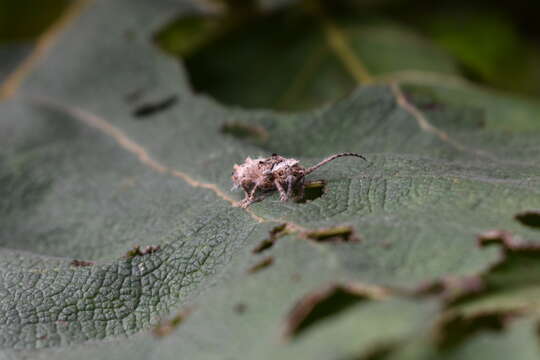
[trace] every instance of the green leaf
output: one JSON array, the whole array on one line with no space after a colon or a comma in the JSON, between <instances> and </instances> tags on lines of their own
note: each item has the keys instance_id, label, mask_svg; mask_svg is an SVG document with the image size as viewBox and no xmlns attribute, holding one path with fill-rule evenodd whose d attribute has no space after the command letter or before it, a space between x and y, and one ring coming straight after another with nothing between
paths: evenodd
<instances>
[{"instance_id":1,"label":"green leaf","mask_svg":"<svg viewBox=\"0 0 540 360\"><path fill-rule=\"evenodd\" d=\"M532 313L537 313L540 309L537 301L540 290L537 285L539 277L538 257L540 250L536 243L528 243L519 237L515 237L508 233L500 231L492 231L481 236L480 241L498 244L501 248L501 258L489 271L482 275L483 291L471 294L466 293L456 300L452 310L470 317L479 314L519 312L525 310Z\"/></svg>"},{"instance_id":2,"label":"green leaf","mask_svg":"<svg viewBox=\"0 0 540 360\"><path fill-rule=\"evenodd\" d=\"M0 295L0 346L5 357L121 359L174 358L351 358L391 353L418 341L431 350L431 337L446 314L438 296L417 300L410 293L420 285L441 278L476 275L501 258L497 248L478 248L476 234L499 227L538 243L538 232L513 220L514 213L540 208L540 152L534 102L522 120L531 132L515 131L494 113L491 94L474 104L435 94L446 83L425 85L422 91L393 83L358 87L339 100L309 112L283 113L227 107L192 91L185 68L157 48L150 40L176 16L193 16L197 4L185 1L97 0L69 12L64 31L43 38L33 58L5 82L0 92L6 99L0 105ZM339 159L310 176L309 180L324 180L324 194L310 201L281 203L275 194L245 210L232 205L242 196L229 191L231 166L247 157L280 153L310 165L326 155L343 151L364 153L367 163L353 158ZM366 299L338 311L333 307L298 336L283 342L282 329L297 301L331 284L354 284L366 292ZM311 231L334 233L351 228L359 241L318 241ZM173 333L160 339L152 334L151 329L169 317ZM375 59L383 41L393 42L393 36L371 35L377 50L363 50ZM355 83L354 66L339 64L349 83ZM252 254L262 241L273 236L273 245L258 254ZM438 72L451 71L450 62L435 61ZM255 272L249 270L271 255L273 261ZM229 124L250 130L237 137ZM466 98L468 87L458 87L454 93ZM345 61L336 49L333 61ZM510 107L518 112L521 103L515 100ZM517 281L510 275L504 282Z\"/></svg>"}]
</instances>

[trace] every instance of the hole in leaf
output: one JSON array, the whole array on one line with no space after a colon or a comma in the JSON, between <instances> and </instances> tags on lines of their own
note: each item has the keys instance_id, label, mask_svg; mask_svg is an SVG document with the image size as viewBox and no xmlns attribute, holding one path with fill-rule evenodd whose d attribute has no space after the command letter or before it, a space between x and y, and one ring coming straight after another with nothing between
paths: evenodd
<instances>
[{"instance_id":1,"label":"hole in leaf","mask_svg":"<svg viewBox=\"0 0 540 360\"><path fill-rule=\"evenodd\" d=\"M337 226L308 232L304 233L304 236L314 241L319 242L358 242L361 240L356 235L353 228L350 226Z\"/></svg>"},{"instance_id":2,"label":"hole in leaf","mask_svg":"<svg viewBox=\"0 0 540 360\"><path fill-rule=\"evenodd\" d=\"M386 289L375 287L369 287L352 283L345 284L332 284L324 288L309 293L300 299L292 309L287 316L283 334L286 339L300 334L320 321L336 315L356 304L366 300L382 298L387 295Z\"/></svg>"},{"instance_id":3,"label":"hole in leaf","mask_svg":"<svg viewBox=\"0 0 540 360\"><path fill-rule=\"evenodd\" d=\"M247 305L243 303L238 303L234 305L233 309L235 313L239 314L243 314L247 309Z\"/></svg>"},{"instance_id":4,"label":"hole in leaf","mask_svg":"<svg viewBox=\"0 0 540 360\"><path fill-rule=\"evenodd\" d=\"M72 266L77 267L82 267L93 266L95 262L80 260L75 259L70 262L71 267Z\"/></svg>"},{"instance_id":5,"label":"hole in leaf","mask_svg":"<svg viewBox=\"0 0 540 360\"><path fill-rule=\"evenodd\" d=\"M221 132L225 134L229 134L237 138L242 139L249 139L254 141L258 143L265 143L268 139L269 135L267 130L261 126L255 125L250 125L237 121L227 122L221 127Z\"/></svg>"},{"instance_id":6,"label":"hole in leaf","mask_svg":"<svg viewBox=\"0 0 540 360\"><path fill-rule=\"evenodd\" d=\"M147 254L151 254L160 250L160 246L146 246L142 248L138 245L135 245L132 249L126 252L125 257L129 259L138 256L142 256Z\"/></svg>"},{"instance_id":7,"label":"hole in leaf","mask_svg":"<svg viewBox=\"0 0 540 360\"><path fill-rule=\"evenodd\" d=\"M524 225L539 229L540 229L540 210L529 210L516 214L514 217L515 219Z\"/></svg>"},{"instance_id":8,"label":"hole in leaf","mask_svg":"<svg viewBox=\"0 0 540 360\"><path fill-rule=\"evenodd\" d=\"M325 193L325 189L326 183L324 180L316 180L318 181L313 181L305 184L304 192L304 196L296 201L298 203L305 203L309 201L312 201L320 197Z\"/></svg>"},{"instance_id":9,"label":"hole in leaf","mask_svg":"<svg viewBox=\"0 0 540 360\"><path fill-rule=\"evenodd\" d=\"M330 295L328 297L317 302L312 310L299 324L296 330L296 335L323 319L337 314L355 304L365 300L365 299L356 295L348 293L342 289L338 288Z\"/></svg>"},{"instance_id":10,"label":"hole in leaf","mask_svg":"<svg viewBox=\"0 0 540 360\"><path fill-rule=\"evenodd\" d=\"M535 300L529 301L523 298L516 302L507 300L514 297L512 294L516 289L520 295L522 291L530 291L536 288L539 281L540 247L538 243L528 242L506 231L498 230L492 230L478 235L479 246L497 246L501 248L497 261L491 265L488 270L477 275L462 277L446 278L424 286L417 293L426 295L430 294L440 296L447 307L457 306L458 309L472 303L478 305L473 312L467 312L467 318L459 321L469 321L471 318L488 314L510 315L519 313L529 306L536 306ZM489 297L497 299L502 295L506 299L495 308L490 305Z\"/></svg>"},{"instance_id":11,"label":"hole in leaf","mask_svg":"<svg viewBox=\"0 0 540 360\"><path fill-rule=\"evenodd\" d=\"M540 244L536 242L527 241L520 237L512 234L510 232L503 230L490 230L478 235L477 239L479 244L479 246L483 247L493 245L501 245L506 253L511 252L540 252Z\"/></svg>"},{"instance_id":12,"label":"hole in leaf","mask_svg":"<svg viewBox=\"0 0 540 360\"><path fill-rule=\"evenodd\" d=\"M286 228L286 224L284 223L273 228L269 233L269 238L265 239L254 248L252 252L256 254L260 253L272 247L279 238L287 234Z\"/></svg>"},{"instance_id":13,"label":"hole in leaf","mask_svg":"<svg viewBox=\"0 0 540 360\"><path fill-rule=\"evenodd\" d=\"M444 319L441 325L439 333L436 340L437 345L441 348L446 349L457 346L458 345L475 334L485 330L499 332L503 330L506 322L510 315L506 313L502 312L500 313L482 314L469 318L467 318L462 315L457 315Z\"/></svg>"},{"instance_id":14,"label":"hole in leaf","mask_svg":"<svg viewBox=\"0 0 540 360\"><path fill-rule=\"evenodd\" d=\"M501 244L505 247L510 247L515 242L514 238L510 232L502 230L490 230L483 233L479 234L477 238L479 246L482 247L488 246L494 244Z\"/></svg>"},{"instance_id":15,"label":"hole in leaf","mask_svg":"<svg viewBox=\"0 0 540 360\"><path fill-rule=\"evenodd\" d=\"M274 261L274 257L270 256L263 259L248 269L247 273L251 274L255 273L272 265Z\"/></svg>"},{"instance_id":16,"label":"hole in leaf","mask_svg":"<svg viewBox=\"0 0 540 360\"><path fill-rule=\"evenodd\" d=\"M133 115L138 118L147 117L153 115L158 112L164 111L172 106L177 103L178 99L177 95L172 95L170 96L158 101L145 103L139 106L134 110Z\"/></svg>"}]
</instances>

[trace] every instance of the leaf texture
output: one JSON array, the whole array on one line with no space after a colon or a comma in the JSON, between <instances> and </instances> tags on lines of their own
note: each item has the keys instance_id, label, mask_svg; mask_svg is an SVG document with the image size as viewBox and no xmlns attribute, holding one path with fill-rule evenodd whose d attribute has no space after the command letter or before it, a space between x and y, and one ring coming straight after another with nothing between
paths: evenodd
<instances>
[{"instance_id":1,"label":"leaf texture","mask_svg":"<svg viewBox=\"0 0 540 360\"><path fill-rule=\"evenodd\" d=\"M485 91L464 82L432 83L432 78L391 71L374 84L356 88L341 99L314 110L288 113L230 107L192 91L184 66L152 44L153 36L176 16L189 16L206 11L205 4L186 1L97 0L75 4L54 34L43 38L30 60L3 84L0 120L0 345L6 358L170 359L276 358L343 359L367 358L371 354L401 358L417 348L439 354L430 339L448 309L438 295L417 299L413 293L420 285L450 277L472 276L488 270L502 258L496 247L480 248L475 237L486 230L504 229L538 244L540 233L513 220L516 213L540 207L540 146L538 142L538 104ZM306 203L280 203L275 195L245 210L233 206L241 195L229 191L231 166L247 157L276 153L296 157L309 166L328 154L351 150L366 155L368 162L342 158L310 176L310 180L326 180L324 195ZM352 283L387 295L362 302L317 322L301 336L285 342L280 335L288 312L302 296L335 282ZM305 237L306 231L350 225L362 241L320 244ZM161 321L192 306L192 314L170 335L158 339L149 331ZM224 124L232 123L264 130L265 138L254 141L222 132ZM468 355L482 353L491 336L468 338L459 349ZM255 256L251 251L282 223L286 229L272 247ZM503 337L509 344L518 341L514 333L531 330L522 319ZM274 263L251 275L248 270L270 254ZM150 253L133 256L128 253L135 245L157 247ZM360 32L375 42L383 35ZM453 67L446 60L433 72ZM355 52L377 55L373 50L361 48ZM142 108L151 109L142 117L135 115ZM519 126L515 130L508 124L515 117ZM503 281L514 282L513 272Z\"/></svg>"}]
</instances>

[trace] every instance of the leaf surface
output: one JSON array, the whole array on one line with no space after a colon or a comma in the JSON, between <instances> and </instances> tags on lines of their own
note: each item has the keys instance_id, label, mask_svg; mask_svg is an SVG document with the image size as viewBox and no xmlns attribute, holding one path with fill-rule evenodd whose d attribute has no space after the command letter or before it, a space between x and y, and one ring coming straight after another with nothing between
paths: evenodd
<instances>
[{"instance_id":1,"label":"leaf surface","mask_svg":"<svg viewBox=\"0 0 540 360\"><path fill-rule=\"evenodd\" d=\"M228 107L192 91L184 67L158 49L151 41L160 28L179 14L186 17L203 10L200 4L176 1L95 1L73 9L63 31L38 46L39 55L22 77L7 78L1 94L17 93L0 104L0 236L2 247L0 254L0 347L12 358L178 358L258 358L276 356L287 358L353 358L385 346L394 348L435 327L435 320L442 312L435 299L413 300L408 293L423 283L450 276L475 275L501 259L496 248L478 248L475 239L479 232L499 227L538 243L538 233L512 219L515 213L540 207L540 149L537 132L501 132L503 119L493 115L493 96L472 105L446 95L436 96L437 84L420 91L392 83L359 87L338 101L315 110L288 114ZM310 166L326 155L343 151L362 152L369 161L345 158L328 165L309 178L326 180L324 195L307 203L280 203L275 195L245 210L232 206L241 196L229 191L231 166L247 157L277 153L297 158ZM383 299L371 299L317 323L300 338L280 343L280 333L287 314L301 296L335 282L352 282L390 294ZM303 232L350 225L362 240L349 243L319 243L305 238ZM193 314L169 336L159 340L149 334L158 321L193 306ZM230 122L264 129L264 140L241 139L220 130ZM273 228L285 222L287 231L274 246L257 256L251 253ZM274 264L251 275L247 270L270 253ZM136 245L160 247L158 251L133 257L126 254ZM530 129L538 129L532 120L538 106L532 103L522 122ZM75 266L73 260L95 262L89 266ZM512 111L519 111L519 102L512 102ZM467 90L453 90L463 98ZM425 106L434 99L440 106ZM350 333L366 334L354 339Z\"/></svg>"}]
</instances>

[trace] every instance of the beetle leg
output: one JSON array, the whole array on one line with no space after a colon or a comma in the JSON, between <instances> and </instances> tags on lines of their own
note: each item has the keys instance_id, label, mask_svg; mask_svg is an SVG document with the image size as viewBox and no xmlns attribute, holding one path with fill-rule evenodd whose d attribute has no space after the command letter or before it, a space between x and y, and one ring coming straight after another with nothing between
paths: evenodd
<instances>
[{"instance_id":1,"label":"beetle leg","mask_svg":"<svg viewBox=\"0 0 540 360\"><path fill-rule=\"evenodd\" d=\"M249 197L252 199L255 197L256 192L259 188L260 185L257 182L251 190Z\"/></svg>"},{"instance_id":2,"label":"beetle leg","mask_svg":"<svg viewBox=\"0 0 540 360\"><path fill-rule=\"evenodd\" d=\"M252 195L253 195L255 191L257 186L256 185L252 186L250 186L246 184L242 184L242 187L244 191L245 195L244 199L243 199L235 205L240 207L245 208L249 206L250 204L254 202L252 199Z\"/></svg>"},{"instance_id":3,"label":"beetle leg","mask_svg":"<svg viewBox=\"0 0 540 360\"><path fill-rule=\"evenodd\" d=\"M295 182L295 178L291 175L290 174L287 178L287 198L290 198L292 195L294 188Z\"/></svg>"},{"instance_id":4,"label":"beetle leg","mask_svg":"<svg viewBox=\"0 0 540 360\"><path fill-rule=\"evenodd\" d=\"M276 179L275 181L274 179L274 184L279 192L280 194L280 201L285 202L288 200L288 196L285 190L280 182Z\"/></svg>"}]
</instances>

